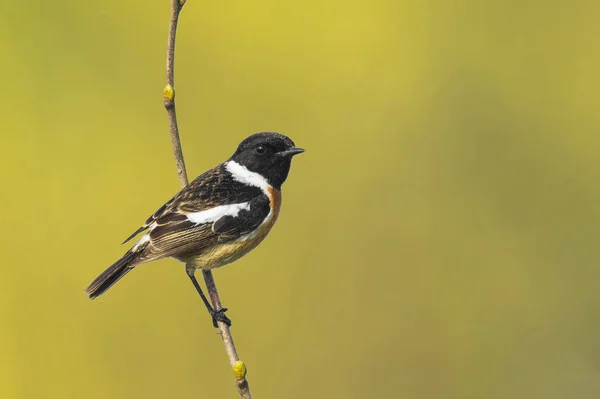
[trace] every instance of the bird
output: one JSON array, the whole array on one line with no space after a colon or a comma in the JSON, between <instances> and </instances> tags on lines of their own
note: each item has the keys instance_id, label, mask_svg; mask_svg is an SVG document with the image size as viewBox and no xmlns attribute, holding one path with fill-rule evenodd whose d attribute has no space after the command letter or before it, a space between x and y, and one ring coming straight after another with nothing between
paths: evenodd
<instances>
[{"instance_id":1,"label":"bird","mask_svg":"<svg viewBox=\"0 0 600 399\"><path fill-rule=\"evenodd\" d=\"M184 263L186 272L210 314L214 327L220 321L230 326L232 321L225 315L226 308L216 310L211 306L195 277L195 271L218 268L236 261L257 247L269 233L279 216L282 201L281 188L289 174L292 157L305 151L297 147L289 137L275 132L262 132L251 135L242 141L230 158L200 175L183 188L149 217L146 222L125 240L125 244L141 233L144 233L128 251L90 283L85 290L90 299L96 299L137 266L153 261L170 257Z\"/></svg>"}]
</instances>

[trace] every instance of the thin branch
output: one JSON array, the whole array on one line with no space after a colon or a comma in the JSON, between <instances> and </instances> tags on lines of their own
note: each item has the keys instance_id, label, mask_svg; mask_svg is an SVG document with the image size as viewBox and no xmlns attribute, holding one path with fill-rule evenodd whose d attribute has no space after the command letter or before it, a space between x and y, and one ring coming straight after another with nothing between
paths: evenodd
<instances>
[{"instance_id":1,"label":"thin branch","mask_svg":"<svg viewBox=\"0 0 600 399\"><path fill-rule=\"evenodd\" d=\"M188 179L180 141L177 122L175 104L174 62L175 50L175 44L177 25L180 12L186 0L171 0L171 12L167 47L166 84L164 91L164 105L167 111L172 145L177 171L181 186L184 187L188 184Z\"/></svg>"},{"instance_id":2,"label":"thin branch","mask_svg":"<svg viewBox=\"0 0 600 399\"><path fill-rule=\"evenodd\" d=\"M180 184L183 189L188 183L187 174L181 146L176 115L175 103L174 64L176 31L179 15L186 1L187 0L171 0L171 13L169 29L167 55L166 76L166 85L164 91L164 105L167 112L173 152L175 157L175 161ZM229 328L224 322L217 322L227 355L234 374L239 395L241 399L251 399L248 383L246 377L247 370L245 364L239 360L233 338ZM218 310L222 308L218 292L211 271L203 271L203 274L209 295L213 308Z\"/></svg>"},{"instance_id":3,"label":"thin branch","mask_svg":"<svg viewBox=\"0 0 600 399\"><path fill-rule=\"evenodd\" d=\"M228 326L222 322L218 322L218 324L226 352L236 378L236 385L241 399L251 399L251 396L248 383L245 377L247 371L244 363L240 361L236 349L233 337ZM211 270L203 271L204 280L206 284L210 299L214 309L221 309L222 307L217 288Z\"/></svg>"}]
</instances>

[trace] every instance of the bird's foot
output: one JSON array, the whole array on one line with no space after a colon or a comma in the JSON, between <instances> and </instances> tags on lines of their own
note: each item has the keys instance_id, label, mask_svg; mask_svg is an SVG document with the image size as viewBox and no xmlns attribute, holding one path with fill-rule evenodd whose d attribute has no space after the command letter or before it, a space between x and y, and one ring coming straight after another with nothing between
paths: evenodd
<instances>
[{"instance_id":1,"label":"bird's foot","mask_svg":"<svg viewBox=\"0 0 600 399\"><path fill-rule=\"evenodd\" d=\"M229 309L225 308L223 308L216 311L214 311L210 312L212 318L213 324L215 328L219 328L217 322L219 321L224 323L229 327L232 325L231 321L225 314L225 312Z\"/></svg>"}]
</instances>

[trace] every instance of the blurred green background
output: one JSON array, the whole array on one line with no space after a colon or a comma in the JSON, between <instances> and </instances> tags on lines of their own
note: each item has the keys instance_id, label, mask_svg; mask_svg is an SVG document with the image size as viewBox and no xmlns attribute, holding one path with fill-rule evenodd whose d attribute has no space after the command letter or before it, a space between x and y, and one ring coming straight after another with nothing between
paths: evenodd
<instances>
[{"instance_id":1,"label":"blurred green background","mask_svg":"<svg viewBox=\"0 0 600 399\"><path fill-rule=\"evenodd\" d=\"M258 131L281 131L308 151L296 158L284 190L282 216L268 239L248 257L214 273L225 306L230 308L234 334L255 398L600 398L600 248L598 244L600 216L600 77L600 5L595 1L315 1L188 1L181 17L176 60L177 104L184 151L191 178L227 158L244 137ZM87 300L83 287L126 250L118 244L178 189L162 97L169 1L34 1L1 3L0 10L1 95L0 198L2 273L0 287L0 398L235 398L237 394L221 342L181 265L172 259L141 266L97 301Z\"/></svg>"}]
</instances>

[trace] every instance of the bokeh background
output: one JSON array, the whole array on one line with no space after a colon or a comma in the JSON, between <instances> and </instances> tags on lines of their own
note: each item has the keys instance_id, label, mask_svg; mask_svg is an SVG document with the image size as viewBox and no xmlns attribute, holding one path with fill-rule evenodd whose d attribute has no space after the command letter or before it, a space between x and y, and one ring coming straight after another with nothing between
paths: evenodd
<instances>
[{"instance_id":1,"label":"bokeh background","mask_svg":"<svg viewBox=\"0 0 600 399\"><path fill-rule=\"evenodd\" d=\"M248 257L214 273L223 301L234 323L233 331L255 398L600 398L600 248L598 244L600 217L600 78L600 5L595 1L336 1L188 1L181 16L176 59L177 104L185 157L192 177L226 159L242 139L253 132L274 130L288 134L308 152L296 158L284 192L282 216L268 239ZM235 398L237 394L221 342L181 265L168 259L140 267L97 301L88 301L82 289L125 250L118 244L178 189L162 97L169 1L88 2L31 0L26 2L4 1L0 7L1 96L0 101L0 236L2 273L0 288L0 398Z\"/></svg>"}]
</instances>

